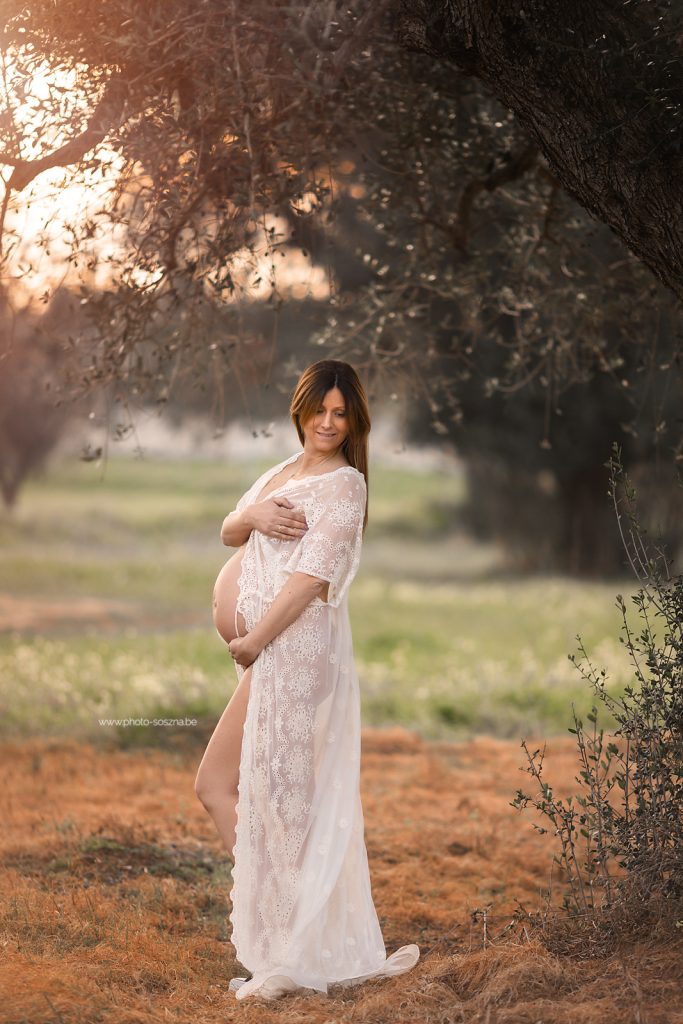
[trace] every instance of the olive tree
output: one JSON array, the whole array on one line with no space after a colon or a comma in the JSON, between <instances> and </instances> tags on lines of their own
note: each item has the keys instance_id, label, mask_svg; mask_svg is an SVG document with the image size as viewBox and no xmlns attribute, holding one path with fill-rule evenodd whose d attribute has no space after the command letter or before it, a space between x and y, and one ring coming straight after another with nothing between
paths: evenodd
<instances>
[{"instance_id":1,"label":"olive tree","mask_svg":"<svg viewBox=\"0 0 683 1024\"><path fill-rule=\"evenodd\" d=\"M255 295L277 323L287 291L278 267L294 248L328 273L327 324L315 328L317 351L352 359L373 379L402 377L411 402L421 399L429 428L466 446L468 436L503 452L506 426L493 405L527 402L521 446L539 446L547 463L570 446L567 410L614 408L598 429L645 430L637 457L680 447L680 426L669 407L680 385L681 211L680 92L677 73L681 12L666 2L568 5L542 0L491 5L482 0L378 0L377 4L267 0L156 0L141 6L129 0L5 3L0 158L8 170L0 224L6 262L16 244L9 215L46 172L58 167L87 184L98 175L110 185L97 210L66 225L74 266L102 263L104 243L116 236L106 288L82 284L82 303L97 333L79 336L73 382L78 389L118 382L163 401L184 373L239 383L250 366L273 366L252 316ZM594 465L575 467L578 477L554 474L559 493L593 490L585 515L591 517L605 478L595 471L605 455L588 445ZM648 425L633 427L646 401ZM293 357L281 377L301 369ZM658 383L652 394L642 384L655 375Z\"/></svg>"}]
</instances>

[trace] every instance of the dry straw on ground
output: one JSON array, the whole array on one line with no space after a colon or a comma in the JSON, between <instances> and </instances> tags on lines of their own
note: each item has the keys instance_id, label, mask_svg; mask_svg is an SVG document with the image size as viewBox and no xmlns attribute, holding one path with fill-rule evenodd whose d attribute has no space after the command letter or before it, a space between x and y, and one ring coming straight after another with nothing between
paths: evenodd
<instances>
[{"instance_id":1,"label":"dry straw on ground","mask_svg":"<svg viewBox=\"0 0 683 1024\"><path fill-rule=\"evenodd\" d=\"M406 731L363 732L362 788L373 891L388 950L414 940L423 952L418 966L408 974L321 996L288 997L273 1005L251 999L239 1004L228 990L229 978L241 972L228 939L229 865L212 824L193 795L193 779L203 745L123 750L70 742L38 741L6 745L0 756L2 815L2 944L0 1020L116 1024L294 1021L322 1022L542 1024L683 1024L682 938L634 936L607 956L559 955L532 927L513 920L518 899L529 909L541 907L550 876L552 841L533 832L529 821L508 805L521 780L522 753L518 744L481 738L465 744L426 744ZM572 790L576 753L571 737L549 743L546 764L559 793Z\"/></svg>"}]
</instances>

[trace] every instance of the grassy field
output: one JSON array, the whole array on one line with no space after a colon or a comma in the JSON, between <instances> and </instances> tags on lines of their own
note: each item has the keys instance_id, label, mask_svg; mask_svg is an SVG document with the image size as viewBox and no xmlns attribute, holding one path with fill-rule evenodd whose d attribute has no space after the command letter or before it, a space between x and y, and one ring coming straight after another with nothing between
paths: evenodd
<instances>
[{"instance_id":1,"label":"grassy field","mask_svg":"<svg viewBox=\"0 0 683 1024\"><path fill-rule=\"evenodd\" d=\"M6 734L61 733L102 734L99 718L214 717L221 712L235 684L234 667L211 622L210 603L214 578L230 553L217 537L222 519L267 463L163 462L117 457L102 468L75 460L58 466L26 487L14 515L0 518L0 698L5 710L0 727ZM607 668L615 690L631 679L618 637L619 619L613 596L632 587L549 578L509 576L497 549L476 544L458 530L458 509L464 497L462 479L437 473L376 468L370 481L370 518L361 567L349 598L365 725L405 724L427 738L459 738L485 732L504 737L564 731L571 722L571 701L583 714L590 706L592 693L566 655L576 652L579 632L597 666ZM129 728L121 741L134 742L141 734Z\"/></svg>"},{"instance_id":2,"label":"grassy field","mask_svg":"<svg viewBox=\"0 0 683 1024\"><path fill-rule=\"evenodd\" d=\"M527 1024L680 1024L680 915L670 910L652 934L623 935L603 948L595 925L577 920L571 930L548 909L559 904L566 879L553 860L555 840L532 829L534 813L509 806L518 787L532 790L518 738L548 742L547 780L560 797L576 792L577 748L567 733L573 700L582 712L591 706L591 692L567 658L580 632L596 664L608 668L614 690L631 680L619 641L614 594L631 586L511 576L496 550L471 543L457 528L462 482L431 473L376 471L371 479L371 521L350 603L363 713L361 792L373 896L388 954L408 941L420 945L419 963L407 975L320 995L294 995L273 1006L257 999L238 1004L228 987L231 976L245 973L234 957L228 918L231 866L213 823L193 793L197 764L236 681L233 664L211 621L211 588L228 552L218 541L220 522L262 467L116 459L102 480L94 464L65 464L27 487L15 516L0 521L0 786L5 810L0 838L1 1020L118 1024L159 1021L320 1022ZM100 718L179 718L197 719L193 728L102 727Z\"/></svg>"}]
</instances>

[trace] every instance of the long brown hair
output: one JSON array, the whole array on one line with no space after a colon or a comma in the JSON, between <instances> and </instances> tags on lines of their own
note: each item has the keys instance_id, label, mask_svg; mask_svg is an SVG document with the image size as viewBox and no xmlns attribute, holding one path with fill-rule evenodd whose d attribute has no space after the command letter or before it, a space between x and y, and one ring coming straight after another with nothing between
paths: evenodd
<instances>
[{"instance_id":1,"label":"long brown hair","mask_svg":"<svg viewBox=\"0 0 683 1024\"><path fill-rule=\"evenodd\" d=\"M368 485L368 436L371 425L366 393L356 371L348 362L329 359L313 363L304 370L295 388L290 405L290 415L303 446L305 437L302 427L316 413L328 391L336 387L344 396L349 429L341 447L350 465L360 471ZM363 525L364 531L368 520L367 502Z\"/></svg>"}]
</instances>

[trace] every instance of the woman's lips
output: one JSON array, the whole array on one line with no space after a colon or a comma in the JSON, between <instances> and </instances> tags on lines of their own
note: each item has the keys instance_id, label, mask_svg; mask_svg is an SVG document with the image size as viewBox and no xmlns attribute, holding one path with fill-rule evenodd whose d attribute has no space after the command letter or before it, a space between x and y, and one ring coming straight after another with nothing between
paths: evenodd
<instances>
[{"instance_id":1,"label":"woman's lips","mask_svg":"<svg viewBox=\"0 0 683 1024\"><path fill-rule=\"evenodd\" d=\"M321 432L318 432L318 436L320 436L328 439L332 438L337 435L333 434L335 433L330 434L326 434Z\"/></svg>"}]
</instances>

